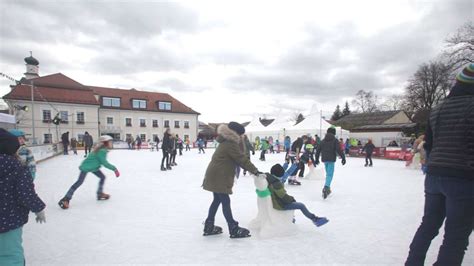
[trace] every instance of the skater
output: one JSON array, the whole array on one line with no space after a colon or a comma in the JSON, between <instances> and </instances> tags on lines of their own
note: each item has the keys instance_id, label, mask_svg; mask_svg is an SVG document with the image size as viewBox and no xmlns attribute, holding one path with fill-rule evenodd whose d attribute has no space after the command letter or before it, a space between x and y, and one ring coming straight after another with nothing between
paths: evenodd
<instances>
[{"instance_id":1,"label":"skater","mask_svg":"<svg viewBox=\"0 0 474 266\"><path fill-rule=\"evenodd\" d=\"M86 131L83 137L83 142L85 150L85 154L84 157L87 157L87 154L90 153L93 145L93 139L91 135Z\"/></svg>"},{"instance_id":2,"label":"skater","mask_svg":"<svg viewBox=\"0 0 474 266\"><path fill-rule=\"evenodd\" d=\"M300 161L300 154L301 150L307 141L308 139L306 135L302 135L304 136L297 138L297 140L292 144L289 159L290 159L292 164L296 164L297 166L295 170L291 175L288 181L289 185L301 185L301 182L297 181L296 176L299 170L300 172L299 176L302 177L304 173L304 162Z\"/></svg>"},{"instance_id":3,"label":"skater","mask_svg":"<svg viewBox=\"0 0 474 266\"><path fill-rule=\"evenodd\" d=\"M261 161L265 161L265 155L267 151L269 146L268 141L266 138L261 140L261 152L260 159Z\"/></svg>"},{"instance_id":4,"label":"skater","mask_svg":"<svg viewBox=\"0 0 474 266\"><path fill-rule=\"evenodd\" d=\"M179 151L179 155L182 156L183 146L183 140L181 138L180 139L178 135L176 135L177 141L177 147Z\"/></svg>"},{"instance_id":5,"label":"skater","mask_svg":"<svg viewBox=\"0 0 474 266\"><path fill-rule=\"evenodd\" d=\"M367 167L367 166L372 167L373 165L372 158L372 154L375 149L375 145L372 143L372 139L369 138L368 141L368 143L363 147L362 152L366 151L365 164L364 166Z\"/></svg>"},{"instance_id":6,"label":"skater","mask_svg":"<svg viewBox=\"0 0 474 266\"><path fill-rule=\"evenodd\" d=\"M276 153L280 153L280 143L278 139L276 139L275 142Z\"/></svg>"},{"instance_id":7,"label":"skater","mask_svg":"<svg viewBox=\"0 0 474 266\"><path fill-rule=\"evenodd\" d=\"M273 137L270 136L267 140L269 151L270 154L273 154L274 152L274 148L273 143L274 145L273 141Z\"/></svg>"},{"instance_id":8,"label":"skater","mask_svg":"<svg viewBox=\"0 0 474 266\"><path fill-rule=\"evenodd\" d=\"M331 184L333 177L335 165L335 162L337 158L337 154L342 157L341 161L342 165L345 165L346 161L344 152L340 148L338 141L335 137L336 131L334 127L328 128L325 136L320 145L318 146L315 158L317 164L319 164L319 157L321 154L321 161L324 163L326 172L326 178L325 185L322 192L324 200L331 192Z\"/></svg>"},{"instance_id":9,"label":"skater","mask_svg":"<svg viewBox=\"0 0 474 266\"><path fill-rule=\"evenodd\" d=\"M148 139L147 143L148 143L149 150L152 152L154 151L156 145L155 142L151 141L151 139Z\"/></svg>"},{"instance_id":10,"label":"skater","mask_svg":"<svg viewBox=\"0 0 474 266\"><path fill-rule=\"evenodd\" d=\"M251 236L248 229L240 227L233 217L231 207L229 194L232 194L232 188L234 183L235 167L239 166L255 175L261 174L255 166L250 162L248 158L241 150L239 146L241 143L240 136L245 133L245 128L237 122L231 122L227 125L223 124L219 126L217 131L218 135L217 140L220 144L216 149L206 171L203 183L203 189L213 193L213 200L209 208L208 216L205 221L204 232L204 236L218 234L222 233L222 228L214 225L215 216L218 208L222 203L223 213L228 225L229 233L231 238L239 238Z\"/></svg>"},{"instance_id":11,"label":"skater","mask_svg":"<svg viewBox=\"0 0 474 266\"><path fill-rule=\"evenodd\" d=\"M131 137L132 136L127 136L126 141L128 145L128 149L131 149L129 150L133 149L133 141ZM86 154L87 156L87 151ZM90 153L90 150L89 151Z\"/></svg>"},{"instance_id":12,"label":"skater","mask_svg":"<svg viewBox=\"0 0 474 266\"><path fill-rule=\"evenodd\" d=\"M185 140L185 151L189 151L191 150L190 147L190 142L189 137L186 137Z\"/></svg>"},{"instance_id":13,"label":"skater","mask_svg":"<svg viewBox=\"0 0 474 266\"><path fill-rule=\"evenodd\" d=\"M8 131L17 138L20 145L20 147L17 152L17 154L22 164L28 168L31 174L33 180L35 179L36 175L36 162L34 158L33 153L26 145L25 134L22 130L14 129Z\"/></svg>"},{"instance_id":14,"label":"skater","mask_svg":"<svg viewBox=\"0 0 474 266\"><path fill-rule=\"evenodd\" d=\"M71 138L71 148L73 151L74 155L77 155L77 146L78 142L77 142L76 138Z\"/></svg>"},{"instance_id":15,"label":"skater","mask_svg":"<svg viewBox=\"0 0 474 266\"><path fill-rule=\"evenodd\" d=\"M197 141L198 148L199 150L199 155L201 152L201 150L203 154L205 153L204 148L204 142L202 138L199 138Z\"/></svg>"},{"instance_id":16,"label":"skater","mask_svg":"<svg viewBox=\"0 0 474 266\"><path fill-rule=\"evenodd\" d=\"M266 179L268 183L268 189L271 194L273 208L277 210L299 210L318 227L326 224L329 220L325 217L319 217L309 211L305 205L301 202L297 202L292 196L288 195L284 187L283 183L281 183L280 179L285 173L285 169L279 164L275 164L271 169L270 173L266 173ZM265 193L265 191L259 191L256 193Z\"/></svg>"},{"instance_id":17,"label":"skater","mask_svg":"<svg viewBox=\"0 0 474 266\"><path fill-rule=\"evenodd\" d=\"M142 140L139 135L137 135L135 141L136 147L139 152L141 150Z\"/></svg>"},{"instance_id":18,"label":"skater","mask_svg":"<svg viewBox=\"0 0 474 266\"><path fill-rule=\"evenodd\" d=\"M156 147L156 151L159 151L159 146L160 140L158 136L156 135L155 134L154 140Z\"/></svg>"},{"instance_id":19,"label":"skater","mask_svg":"<svg viewBox=\"0 0 474 266\"><path fill-rule=\"evenodd\" d=\"M439 250L435 265L442 265L457 266L462 265L464 255L469 243L469 237L472 232L474 221L474 96L474 64L468 64L456 77L456 82L445 100L431 110L425 136L425 147L427 158L427 172L424 185L425 199L424 213L420 225L413 238L405 265L409 266L416 265L424 265L426 254L432 241L437 235L444 221L444 235L442 244Z\"/></svg>"},{"instance_id":20,"label":"skater","mask_svg":"<svg viewBox=\"0 0 474 266\"><path fill-rule=\"evenodd\" d=\"M255 155L255 152L254 147L250 142L247 135L245 134L243 134L242 137L243 145L242 145L244 148L244 153L250 161L251 156L250 157L250 153L251 151L252 155ZM244 177L247 173L247 170L244 169L243 172Z\"/></svg>"},{"instance_id":21,"label":"skater","mask_svg":"<svg viewBox=\"0 0 474 266\"><path fill-rule=\"evenodd\" d=\"M68 131L66 132L61 135L61 139L63 147L63 155L68 155L69 138L69 133Z\"/></svg>"},{"instance_id":22,"label":"skater","mask_svg":"<svg viewBox=\"0 0 474 266\"><path fill-rule=\"evenodd\" d=\"M7 265L20 266L26 265L22 243L22 233L23 225L28 222L28 216L30 211L35 213L37 222L41 223L46 222L45 213L45 204L38 196L35 191L33 181L28 170L16 156L17 150L21 147L18 138L4 129L0 127L0 201L1 205L0 212L0 265Z\"/></svg>"},{"instance_id":23,"label":"skater","mask_svg":"<svg viewBox=\"0 0 474 266\"><path fill-rule=\"evenodd\" d=\"M170 130L171 129L167 128L164 133L162 140L162 148L161 146L163 156L162 158L161 167L161 171L172 170L171 166L170 165L169 158L172 147L172 141L171 137ZM166 161L166 165L164 164Z\"/></svg>"},{"instance_id":24,"label":"skater","mask_svg":"<svg viewBox=\"0 0 474 266\"><path fill-rule=\"evenodd\" d=\"M350 146L351 147L349 138L347 138L345 142L345 154L348 155L350 150Z\"/></svg>"},{"instance_id":25,"label":"skater","mask_svg":"<svg viewBox=\"0 0 474 266\"><path fill-rule=\"evenodd\" d=\"M175 166L177 165L175 161L177 153L177 135L175 136L171 135L171 145L170 160L170 164L171 166Z\"/></svg>"},{"instance_id":26,"label":"skater","mask_svg":"<svg viewBox=\"0 0 474 266\"><path fill-rule=\"evenodd\" d=\"M103 188L106 176L100 171L100 167L103 166L113 171L114 171L116 177L120 176L118 169L113 165L108 162L106 158L108 151L112 146L112 136L104 135L99 138L99 143L93 150L89 155L81 164L79 168L80 172L78 180L73 184L66 194L57 204L63 209L68 209L70 201L75 191L81 186L84 181L87 174L91 172L99 178L99 183L97 193L97 200L105 200L109 199L110 195L103 192Z\"/></svg>"},{"instance_id":27,"label":"skater","mask_svg":"<svg viewBox=\"0 0 474 266\"><path fill-rule=\"evenodd\" d=\"M288 136L287 135L284 139L284 148L286 153L285 158L285 159L289 159L289 155L291 148L291 138Z\"/></svg>"}]
</instances>

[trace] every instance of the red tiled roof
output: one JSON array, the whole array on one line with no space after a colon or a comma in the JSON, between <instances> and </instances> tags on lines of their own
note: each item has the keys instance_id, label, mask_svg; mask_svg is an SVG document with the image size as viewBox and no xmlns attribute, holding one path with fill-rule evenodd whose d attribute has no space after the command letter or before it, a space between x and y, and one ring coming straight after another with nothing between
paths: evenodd
<instances>
[{"instance_id":1,"label":"red tiled roof","mask_svg":"<svg viewBox=\"0 0 474 266\"><path fill-rule=\"evenodd\" d=\"M95 93L103 97L117 97L121 98L121 104L120 109L135 110L158 111L163 112L162 110L158 110L158 106L157 105L158 101L171 102L171 112L178 113L184 113L199 114L199 113L188 107L170 95L166 93L153 92L145 91L141 91L133 89L128 90L122 89L109 88L101 87L89 86ZM140 109L132 108L132 99L145 100L147 101L146 109Z\"/></svg>"},{"instance_id":2,"label":"red tiled roof","mask_svg":"<svg viewBox=\"0 0 474 266\"><path fill-rule=\"evenodd\" d=\"M134 110L158 111L163 112L162 110L158 110L157 103L159 101L171 102L171 111L167 112L180 113L200 114L188 107L173 97L166 93L151 92L145 91L139 91L134 89L128 90L91 86L85 86L60 73L50 75L29 80L23 79L21 85L12 86L12 91L3 97L4 99L21 100L31 100L31 86L23 84L30 84L34 83L35 89L34 96L36 101L43 101L63 103L88 104L95 105L100 105L100 101L96 99L95 95L121 98L121 105L119 109ZM139 99L147 101L147 109L132 109L132 99Z\"/></svg>"}]
</instances>

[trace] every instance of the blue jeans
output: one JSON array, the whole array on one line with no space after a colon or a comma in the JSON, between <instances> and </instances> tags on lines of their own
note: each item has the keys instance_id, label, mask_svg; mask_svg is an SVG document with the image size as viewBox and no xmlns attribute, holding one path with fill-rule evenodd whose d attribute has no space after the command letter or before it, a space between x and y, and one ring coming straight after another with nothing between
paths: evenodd
<instances>
[{"instance_id":1,"label":"blue jeans","mask_svg":"<svg viewBox=\"0 0 474 266\"><path fill-rule=\"evenodd\" d=\"M208 215L206 221L210 221L214 222L215 216L217 212L218 207L222 202L222 210L229 227L229 230L235 225L238 223L233 219L231 207L229 194L219 193L217 193L213 192L213 200L209 208Z\"/></svg>"},{"instance_id":2,"label":"blue jeans","mask_svg":"<svg viewBox=\"0 0 474 266\"><path fill-rule=\"evenodd\" d=\"M308 219L313 220L317 217L316 216L308 210L304 204L300 202L293 202L284 206L284 209L287 210L300 210Z\"/></svg>"},{"instance_id":3,"label":"blue jeans","mask_svg":"<svg viewBox=\"0 0 474 266\"><path fill-rule=\"evenodd\" d=\"M325 186L330 187L333 177L334 174L335 162L324 162L326 174L326 177Z\"/></svg>"},{"instance_id":4,"label":"blue jeans","mask_svg":"<svg viewBox=\"0 0 474 266\"><path fill-rule=\"evenodd\" d=\"M285 173L284 174L280 179L282 183L285 183L289 176L297 169L298 165L296 164L292 164L290 168L288 168L288 163L285 162L282 167L285 169Z\"/></svg>"},{"instance_id":5,"label":"blue jeans","mask_svg":"<svg viewBox=\"0 0 474 266\"><path fill-rule=\"evenodd\" d=\"M0 265L22 266L25 265L24 253L22 245L22 227L2 233L0 233Z\"/></svg>"},{"instance_id":6,"label":"blue jeans","mask_svg":"<svg viewBox=\"0 0 474 266\"><path fill-rule=\"evenodd\" d=\"M71 187L66 194L65 198L71 199L74 193L83 183L87 174L87 172L82 172L81 170L81 172L78 179ZM99 194L103 192L103 187L105 180L105 175L99 170L95 172L92 173L95 175L100 179L99 182L98 191L97 189L97 194Z\"/></svg>"},{"instance_id":7,"label":"blue jeans","mask_svg":"<svg viewBox=\"0 0 474 266\"><path fill-rule=\"evenodd\" d=\"M445 219L445 232L443 242L440 248L435 265L461 265L473 227L474 217L474 179L468 179L434 176L427 175L425 179L425 200L424 213L421 224L416 233L410 246L409 254L405 265L423 265L427 251L432 241L438 234L439 229Z\"/></svg>"}]
</instances>

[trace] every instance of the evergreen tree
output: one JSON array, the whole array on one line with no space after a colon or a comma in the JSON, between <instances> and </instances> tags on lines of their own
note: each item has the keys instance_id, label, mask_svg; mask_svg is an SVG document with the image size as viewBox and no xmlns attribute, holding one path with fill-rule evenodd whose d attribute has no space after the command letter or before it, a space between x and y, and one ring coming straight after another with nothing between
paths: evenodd
<instances>
[{"instance_id":1,"label":"evergreen tree","mask_svg":"<svg viewBox=\"0 0 474 266\"><path fill-rule=\"evenodd\" d=\"M351 114L351 113L348 102L346 100L345 105L345 106L342 112L342 116L345 116Z\"/></svg>"},{"instance_id":2,"label":"evergreen tree","mask_svg":"<svg viewBox=\"0 0 474 266\"><path fill-rule=\"evenodd\" d=\"M333 114L331 118L332 121L336 121L342 117L343 115L343 114L340 109L340 107L341 106L337 105L336 109Z\"/></svg>"}]
</instances>

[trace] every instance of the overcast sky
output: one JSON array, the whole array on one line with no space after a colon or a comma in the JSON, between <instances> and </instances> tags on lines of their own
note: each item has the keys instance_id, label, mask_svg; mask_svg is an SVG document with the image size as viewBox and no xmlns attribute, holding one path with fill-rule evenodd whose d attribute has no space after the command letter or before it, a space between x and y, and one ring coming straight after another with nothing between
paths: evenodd
<instances>
[{"instance_id":1,"label":"overcast sky","mask_svg":"<svg viewBox=\"0 0 474 266\"><path fill-rule=\"evenodd\" d=\"M342 105L360 89L372 90L381 97L402 92L404 85L420 64L436 58L443 48L445 38L474 17L473 0L377 1L294 1L150 1L53 1L0 0L0 71L20 80L25 70L24 59L31 50L40 63L40 76L60 72L85 85L139 89L166 92L202 114L199 119L206 122L249 121L255 115L293 114L297 111L308 112L314 104L329 116L338 104ZM7 94L11 83L5 78L0 79L0 96Z\"/></svg>"}]
</instances>

